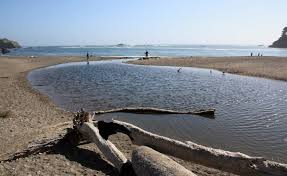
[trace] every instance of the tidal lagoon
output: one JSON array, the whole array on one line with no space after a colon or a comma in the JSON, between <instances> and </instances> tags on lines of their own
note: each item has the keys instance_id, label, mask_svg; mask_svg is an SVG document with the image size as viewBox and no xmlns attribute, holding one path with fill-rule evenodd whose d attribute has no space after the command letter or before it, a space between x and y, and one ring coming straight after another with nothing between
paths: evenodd
<instances>
[{"instance_id":1,"label":"tidal lagoon","mask_svg":"<svg viewBox=\"0 0 287 176\"><path fill-rule=\"evenodd\" d=\"M188 140L216 148L221 148L226 150L242 152L254 156L263 156L271 160L286 162L287 134L285 126L287 122L287 111L286 107L287 101L287 83L283 81L229 74L214 70L194 68L183 68L179 74L176 67L141 66L122 63L122 59L114 61L102 61L92 62L88 65L84 62L58 65L36 70L30 73L28 77L32 86L51 98L59 106L70 111L76 111L84 107L87 111L105 110L126 107L151 107L178 110L194 110L212 107L216 109L215 120L193 115L146 115L122 113L117 113L106 115L102 115L96 118L103 119L113 118L129 122L155 133L184 141Z\"/></svg>"}]
</instances>

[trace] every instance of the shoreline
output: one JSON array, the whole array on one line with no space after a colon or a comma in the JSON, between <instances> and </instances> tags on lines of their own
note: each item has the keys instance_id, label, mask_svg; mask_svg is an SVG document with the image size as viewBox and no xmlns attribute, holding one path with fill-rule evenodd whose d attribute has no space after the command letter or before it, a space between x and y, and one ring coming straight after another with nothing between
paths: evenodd
<instances>
[{"instance_id":1,"label":"shoreline","mask_svg":"<svg viewBox=\"0 0 287 176\"><path fill-rule=\"evenodd\" d=\"M4 175L18 175L20 174L27 175L36 173L42 175L61 175L64 173L69 175L74 174L85 175L118 175L113 166L108 162L104 158L96 147L92 144L88 144L71 149L66 149L65 153L41 153L21 158L7 162L2 162L10 155L27 148L30 144L40 140L52 138L66 133L65 129L71 126L71 122L73 117L73 113L60 108L53 103L49 98L33 88L30 84L27 78L27 74L33 70L49 66L71 62L85 61L85 57L37 57L33 58L27 57L10 57L0 56L0 79L1 83L0 88L0 112L8 111L8 115L0 118L0 173ZM202 176L217 175L233 175L221 171L188 162L176 158L172 158L179 163L195 173ZM134 147L128 137L121 134L111 136L110 140L129 158ZM89 61L95 61L112 59L114 57L92 57Z\"/></svg>"},{"instance_id":2,"label":"shoreline","mask_svg":"<svg viewBox=\"0 0 287 176\"><path fill-rule=\"evenodd\" d=\"M68 160L65 155L61 154L49 155L51 154L41 154L33 155L6 162L3 161L13 154L28 148L31 143L64 135L67 127L72 127L71 121L73 117L73 113L65 110L57 106L46 96L42 94L31 86L27 77L28 73L33 70L45 67L64 63L85 61L85 57L39 57L35 58L21 57L0 57L0 75L1 87L0 97L2 101L0 103L0 112L6 111L10 112L7 117L0 117L0 142L0 175L26 175L40 173L43 175L56 174L60 175L64 173L72 174L75 173L84 173L88 168L77 166L75 162ZM113 173L112 166L106 163L99 163L105 170L96 175L106 175L105 172L108 168L112 174ZM66 164L77 167L80 172L68 169ZM106 60L102 58L92 58L91 61ZM92 169L88 169L90 174L97 171ZM43 165L49 165L51 168L44 168Z\"/></svg>"},{"instance_id":3,"label":"shoreline","mask_svg":"<svg viewBox=\"0 0 287 176\"><path fill-rule=\"evenodd\" d=\"M151 59L130 61L126 62L130 64L142 65L163 66L186 67L195 67L199 68L212 69L227 73L248 76L258 77L276 80L283 81L287 81L287 57L243 57L239 57L234 57L172 57L161 59L163 58L157 59Z\"/></svg>"},{"instance_id":4,"label":"shoreline","mask_svg":"<svg viewBox=\"0 0 287 176\"><path fill-rule=\"evenodd\" d=\"M23 120L23 116L27 118L31 113L32 109L28 110L29 103L24 105L23 99L29 100L27 95L31 96L33 103L38 103L39 101L41 106L46 106L47 110L54 109L52 111L58 115L63 114L62 119L66 119L66 116L71 116L73 112L69 112L57 106L52 102L48 96L44 95L40 92L31 86L27 77L30 71L54 65L66 63L71 62L77 62L84 61L84 58L78 57L41 57L37 58L19 57L6 57L0 56L0 76L1 84L0 88L3 90L0 94L0 98L3 100L0 105L0 111L10 111L10 117L0 119L1 133L2 134L2 129L4 128L4 124L2 122L10 123L11 119L15 124L15 120L23 121L27 122L29 127L33 128L34 125L39 124L46 122L53 124L52 119L43 119L40 116L41 120L35 124L33 117L28 123L28 119ZM0 159L3 154L3 145L5 146L2 141L0 148ZM17 108L23 108L24 114L22 115L23 112L19 112ZM100 58L96 58L93 60L103 60ZM15 129L10 129L11 134ZM7 139L3 141L10 141ZM13 150L10 148L11 152Z\"/></svg>"}]
</instances>

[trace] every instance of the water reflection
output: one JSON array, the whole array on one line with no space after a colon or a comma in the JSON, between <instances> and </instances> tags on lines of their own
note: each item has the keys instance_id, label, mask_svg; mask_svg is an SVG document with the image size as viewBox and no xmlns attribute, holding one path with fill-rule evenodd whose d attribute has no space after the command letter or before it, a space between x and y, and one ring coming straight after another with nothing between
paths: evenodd
<instances>
[{"instance_id":1,"label":"water reflection","mask_svg":"<svg viewBox=\"0 0 287 176\"><path fill-rule=\"evenodd\" d=\"M29 74L29 79L34 87L50 97L56 104L68 110L75 111L82 107L90 111L124 107L153 107L180 110L189 110L212 107L216 108L216 120L196 116L188 115L145 115L118 113L105 115L97 118L115 118L129 122L156 133L182 140L190 140L202 144L234 151L238 151L253 155L266 157L278 161L287 162L287 127L287 101L287 86L286 82L228 74L224 75L220 72L194 68L184 68L178 73L176 67L152 67L129 65L116 61L103 61L99 62L91 62L89 66L84 63L63 64L34 71Z\"/></svg>"}]
</instances>

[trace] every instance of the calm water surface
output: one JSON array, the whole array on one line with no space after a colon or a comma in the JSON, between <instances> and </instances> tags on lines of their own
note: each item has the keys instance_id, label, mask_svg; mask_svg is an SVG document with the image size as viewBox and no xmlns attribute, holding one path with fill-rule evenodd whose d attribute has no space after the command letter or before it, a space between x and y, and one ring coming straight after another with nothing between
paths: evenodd
<instances>
[{"instance_id":1,"label":"calm water surface","mask_svg":"<svg viewBox=\"0 0 287 176\"><path fill-rule=\"evenodd\" d=\"M33 87L47 95L59 106L72 111L77 111L82 107L90 111L124 107L150 107L165 108L177 110L189 110L212 107L216 108L216 119L208 119L203 117L191 115L146 115L119 113L101 115L98 119L107 119L111 118L118 119L132 123L155 133L185 141L189 140L201 144L233 151L239 151L250 155L263 156L269 159L287 163L287 82L258 78L227 74L223 75L221 72L195 68L183 68L181 73L177 73L177 67L140 66L124 64L119 61L101 61L99 62L91 62L89 66L84 63L74 63L58 65L37 70L30 73L28 77Z\"/></svg>"}]
</instances>

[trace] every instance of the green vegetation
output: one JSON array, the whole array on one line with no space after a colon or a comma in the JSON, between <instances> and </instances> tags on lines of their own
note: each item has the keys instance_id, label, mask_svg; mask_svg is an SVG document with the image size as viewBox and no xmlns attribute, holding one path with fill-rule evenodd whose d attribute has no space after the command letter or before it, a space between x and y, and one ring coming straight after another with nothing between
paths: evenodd
<instances>
[{"instance_id":1,"label":"green vegetation","mask_svg":"<svg viewBox=\"0 0 287 176\"><path fill-rule=\"evenodd\" d=\"M1 39L0 40L0 48L9 49L18 48L22 47L15 41L12 41L5 38Z\"/></svg>"},{"instance_id":2,"label":"green vegetation","mask_svg":"<svg viewBox=\"0 0 287 176\"><path fill-rule=\"evenodd\" d=\"M282 33L281 37L270 46L270 47L279 48L287 48L287 27L285 27L282 32Z\"/></svg>"}]
</instances>

